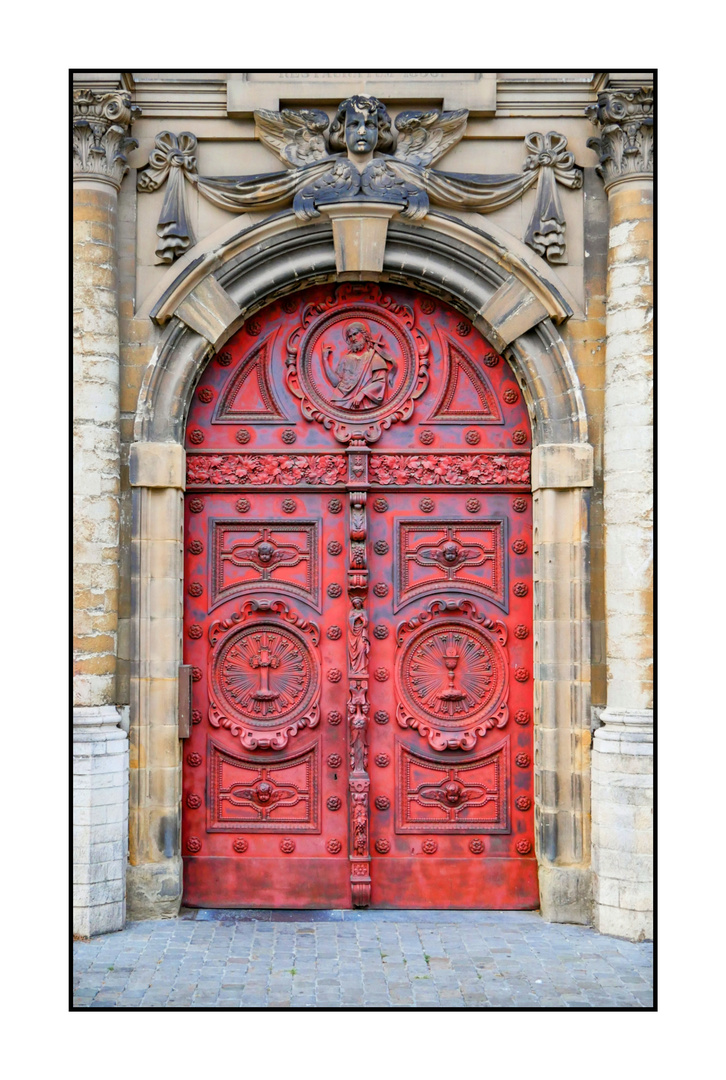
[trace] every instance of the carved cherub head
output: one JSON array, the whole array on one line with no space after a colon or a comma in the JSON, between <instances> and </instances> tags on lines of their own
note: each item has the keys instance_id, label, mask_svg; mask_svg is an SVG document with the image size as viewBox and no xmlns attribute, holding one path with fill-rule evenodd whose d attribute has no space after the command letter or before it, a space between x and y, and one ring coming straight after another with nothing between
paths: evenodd
<instances>
[{"instance_id":1,"label":"carved cherub head","mask_svg":"<svg viewBox=\"0 0 726 1080\"><path fill-rule=\"evenodd\" d=\"M274 546L268 542L264 541L257 546L257 555L260 562L265 564L270 562L274 553Z\"/></svg>"},{"instance_id":2,"label":"carved cherub head","mask_svg":"<svg viewBox=\"0 0 726 1080\"><path fill-rule=\"evenodd\" d=\"M384 105L376 98L359 95L355 95L341 102L330 128L329 146L333 152L340 152L346 149L354 156L368 155L376 150L382 153L390 153L393 149L394 141L391 129L391 120Z\"/></svg>"},{"instance_id":3,"label":"carved cherub head","mask_svg":"<svg viewBox=\"0 0 726 1080\"><path fill-rule=\"evenodd\" d=\"M443 557L446 562L450 564L456 562L459 555L459 545L454 541L449 541L443 545L442 550Z\"/></svg>"}]
</instances>

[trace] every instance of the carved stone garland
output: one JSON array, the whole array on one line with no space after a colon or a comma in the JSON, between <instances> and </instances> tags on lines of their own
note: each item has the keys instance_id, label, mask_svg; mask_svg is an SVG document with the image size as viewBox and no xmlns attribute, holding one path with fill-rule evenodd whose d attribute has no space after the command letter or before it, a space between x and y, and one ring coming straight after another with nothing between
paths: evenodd
<instances>
[{"instance_id":1,"label":"carved stone garland","mask_svg":"<svg viewBox=\"0 0 726 1080\"><path fill-rule=\"evenodd\" d=\"M488 214L513 203L538 182L538 197L524 241L551 262L565 263L565 224L556 189L557 182L573 188L582 186L582 174L571 153L566 153L567 139L557 132L530 133L525 140L529 154L522 173L491 175L453 174L430 167L464 136L469 111L403 111L392 123L384 104L376 98L356 95L341 102L332 123L325 111L314 109L255 112L258 136L283 162L286 170L254 176L210 177L198 176L193 154L197 142L191 133L160 132L146 170L139 174L139 191L155 191L169 175L170 186L157 230L163 240L156 252L162 262L171 261L187 248L191 237L182 190L185 179L213 204L231 212L276 209L291 202L296 216L304 222L319 217L322 207L342 201L395 203L402 217L420 221L428 213L430 204Z\"/></svg>"},{"instance_id":2,"label":"carved stone garland","mask_svg":"<svg viewBox=\"0 0 726 1080\"><path fill-rule=\"evenodd\" d=\"M366 907L370 902L371 890L369 836L370 808L369 804L370 782L368 771L368 739L367 732L370 710L368 695L370 643L367 604L369 573L367 563L367 525L368 449L361 439L355 439L347 449L350 528L349 565L347 574L349 605L347 644L349 692L347 711L349 735L349 772L351 892L354 907Z\"/></svg>"}]
</instances>

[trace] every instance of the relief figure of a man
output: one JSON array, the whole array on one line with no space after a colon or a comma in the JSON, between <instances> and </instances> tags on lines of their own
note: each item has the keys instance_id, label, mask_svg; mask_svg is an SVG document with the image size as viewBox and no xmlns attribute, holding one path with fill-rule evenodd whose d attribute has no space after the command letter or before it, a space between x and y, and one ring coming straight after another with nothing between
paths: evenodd
<instances>
[{"instance_id":1,"label":"relief figure of a man","mask_svg":"<svg viewBox=\"0 0 726 1080\"><path fill-rule=\"evenodd\" d=\"M367 325L362 320L349 323L344 332L349 349L342 353L336 364L331 363L332 348L323 343L322 356L325 372L330 382L337 390L337 394L331 397L331 402L348 409L366 409L375 407L383 402L387 385L393 387L397 366L395 359L389 355L380 339L374 340Z\"/></svg>"}]
</instances>

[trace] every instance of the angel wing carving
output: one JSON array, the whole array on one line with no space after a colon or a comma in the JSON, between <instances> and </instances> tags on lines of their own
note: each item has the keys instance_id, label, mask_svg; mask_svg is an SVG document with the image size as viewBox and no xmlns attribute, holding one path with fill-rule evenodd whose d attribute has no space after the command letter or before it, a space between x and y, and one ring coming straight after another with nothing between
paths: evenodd
<instances>
[{"instance_id":1,"label":"angel wing carving","mask_svg":"<svg viewBox=\"0 0 726 1080\"><path fill-rule=\"evenodd\" d=\"M329 157L328 143L324 134L330 123L329 117L324 111L315 109L292 110L285 109L280 112L261 110L254 113L260 137L265 144L276 153L287 166L295 168L307 165Z\"/></svg>"},{"instance_id":2,"label":"angel wing carving","mask_svg":"<svg viewBox=\"0 0 726 1080\"><path fill-rule=\"evenodd\" d=\"M444 112L437 110L423 112L410 110L400 113L395 120L395 126L399 134L394 157L415 166L426 167L430 166L461 140L466 128L468 109Z\"/></svg>"}]
</instances>

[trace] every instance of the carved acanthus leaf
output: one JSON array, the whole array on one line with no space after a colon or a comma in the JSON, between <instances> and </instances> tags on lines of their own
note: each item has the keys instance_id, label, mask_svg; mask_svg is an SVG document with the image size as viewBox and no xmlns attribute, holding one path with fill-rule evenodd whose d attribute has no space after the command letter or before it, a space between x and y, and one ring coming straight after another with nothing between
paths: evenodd
<instances>
[{"instance_id":1,"label":"carved acanthus leaf","mask_svg":"<svg viewBox=\"0 0 726 1080\"><path fill-rule=\"evenodd\" d=\"M137 140L129 136L130 126L142 110L132 104L130 94L126 92L114 91L101 93L90 89L80 89L73 92L73 178L85 177L107 181L118 188L128 169L126 151L139 145Z\"/></svg>"},{"instance_id":2,"label":"carved acanthus leaf","mask_svg":"<svg viewBox=\"0 0 726 1080\"><path fill-rule=\"evenodd\" d=\"M640 175L653 175L654 144L653 87L644 87L634 92L618 90L599 92L597 105L588 106L586 112L593 123L601 129L599 138L588 139L587 146L598 153L600 164L596 170L603 180L606 188L619 180Z\"/></svg>"}]
</instances>

